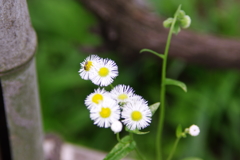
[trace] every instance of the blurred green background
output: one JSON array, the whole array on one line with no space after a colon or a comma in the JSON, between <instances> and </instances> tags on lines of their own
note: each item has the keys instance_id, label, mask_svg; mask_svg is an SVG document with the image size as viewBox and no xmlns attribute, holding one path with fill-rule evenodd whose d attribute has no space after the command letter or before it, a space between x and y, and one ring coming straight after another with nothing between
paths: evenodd
<instances>
[{"instance_id":1,"label":"blurred green background","mask_svg":"<svg viewBox=\"0 0 240 160\"><path fill-rule=\"evenodd\" d=\"M80 68L79 64L89 55L80 50L81 47L96 47L103 43L102 38L91 32L91 28L98 25L97 19L75 0L28 0L29 9L32 22L38 36L37 67L44 128L46 133L57 133L65 140L72 143L108 152L117 142L115 136L110 129L97 128L89 118L89 112L84 105L84 99L97 87L89 81L82 80L78 74ZM175 139L175 129L178 124L182 124L184 128L188 127L192 124L197 124L200 128L202 133L197 137L189 137L181 140L175 154L175 158L179 159L190 156L195 156L200 157L206 160L240 160L240 88L239 90L240 79L239 70L227 70L214 69L192 64L188 64L182 61L174 59L170 59L168 63L168 77L172 78L176 78L186 83L188 87L188 91L185 95L179 88L171 87L167 87L167 100L166 119L164 131L164 154L168 153ZM239 19L240 13L240 2L233 0L180 0L176 1L172 0L152 0L148 3L152 3L158 13L162 16L171 17L180 3L186 13L192 17L192 23L190 29L201 33L240 38L240 23ZM126 84L132 86L135 90L137 94L141 95L151 104L159 100L160 60L150 57L145 54L141 54L139 59L130 65L125 64L119 53L113 51L98 54L102 57L106 57L110 58L116 62L119 68L119 75L114 82L114 85L119 84ZM148 159L154 159L155 153L155 147L156 121L158 117L154 116L151 126L146 129L152 131L148 134L143 136L135 136L140 147ZM126 134L123 131L122 136Z\"/></svg>"}]
</instances>

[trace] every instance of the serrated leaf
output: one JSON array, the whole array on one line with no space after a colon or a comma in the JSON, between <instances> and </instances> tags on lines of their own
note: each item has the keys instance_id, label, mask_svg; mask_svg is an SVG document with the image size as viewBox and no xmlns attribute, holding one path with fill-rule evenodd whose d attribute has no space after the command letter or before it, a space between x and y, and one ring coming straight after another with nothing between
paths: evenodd
<instances>
[{"instance_id":1,"label":"serrated leaf","mask_svg":"<svg viewBox=\"0 0 240 160\"><path fill-rule=\"evenodd\" d=\"M149 106L149 108L151 111L152 115L154 115L154 114L159 107L160 106L160 102L157 102Z\"/></svg>"},{"instance_id":2,"label":"serrated leaf","mask_svg":"<svg viewBox=\"0 0 240 160\"><path fill-rule=\"evenodd\" d=\"M148 49L143 49L139 51L141 52L139 53L145 52L149 52L163 59L165 58L164 54L160 54L152 50Z\"/></svg>"},{"instance_id":3,"label":"serrated leaf","mask_svg":"<svg viewBox=\"0 0 240 160\"><path fill-rule=\"evenodd\" d=\"M185 158L180 160L203 160L203 159L196 157L189 157Z\"/></svg>"},{"instance_id":4,"label":"serrated leaf","mask_svg":"<svg viewBox=\"0 0 240 160\"><path fill-rule=\"evenodd\" d=\"M132 133L140 135L143 135L149 133L151 131L144 132L137 130L139 129L131 130L126 127L125 130Z\"/></svg>"},{"instance_id":5,"label":"serrated leaf","mask_svg":"<svg viewBox=\"0 0 240 160\"><path fill-rule=\"evenodd\" d=\"M182 137L182 126L179 124L176 130L176 137L178 138Z\"/></svg>"},{"instance_id":6,"label":"serrated leaf","mask_svg":"<svg viewBox=\"0 0 240 160\"><path fill-rule=\"evenodd\" d=\"M122 141L118 143L113 147L113 148L106 156L104 159L105 160L119 160L123 158L133 150L135 149L136 145L135 141L132 140L130 136L126 136L120 140Z\"/></svg>"},{"instance_id":7,"label":"serrated leaf","mask_svg":"<svg viewBox=\"0 0 240 160\"><path fill-rule=\"evenodd\" d=\"M183 91L187 92L187 85L186 87L185 83L181 82L182 81L175 80L168 78L166 78L165 81L165 85L174 85L180 87L182 90L183 88Z\"/></svg>"}]
</instances>

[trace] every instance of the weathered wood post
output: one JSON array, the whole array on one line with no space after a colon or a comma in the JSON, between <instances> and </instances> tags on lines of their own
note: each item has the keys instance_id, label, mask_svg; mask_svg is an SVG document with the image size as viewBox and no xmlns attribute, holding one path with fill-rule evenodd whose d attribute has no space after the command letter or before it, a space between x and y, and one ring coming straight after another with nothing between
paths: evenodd
<instances>
[{"instance_id":1,"label":"weathered wood post","mask_svg":"<svg viewBox=\"0 0 240 160\"><path fill-rule=\"evenodd\" d=\"M41 120L36 76L34 55L36 47L36 35L31 25L26 0L0 0L0 87L0 122L0 134L1 138L0 155L0 159L13 160L43 160L43 153L42 149L43 137Z\"/></svg>"}]
</instances>

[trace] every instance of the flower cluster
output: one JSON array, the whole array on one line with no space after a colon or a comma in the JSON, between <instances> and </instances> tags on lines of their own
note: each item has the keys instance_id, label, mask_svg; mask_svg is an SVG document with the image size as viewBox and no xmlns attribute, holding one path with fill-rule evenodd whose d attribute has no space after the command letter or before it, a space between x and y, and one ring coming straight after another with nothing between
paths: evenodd
<instances>
[{"instance_id":1,"label":"flower cluster","mask_svg":"<svg viewBox=\"0 0 240 160\"><path fill-rule=\"evenodd\" d=\"M94 124L100 127L108 128L110 127L116 134L122 130L122 123L127 126L128 130L139 130L144 128L148 126L151 121L152 113L148 106L147 101L140 96L134 93L134 89L129 86L120 84L114 87L111 91L107 91L103 88L98 88L94 90L94 92L88 95L85 100L85 104L90 112L90 117L94 122ZM112 83L114 78L118 75L118 68L114 61L107 59L103 59L95 55L91 55L84 60L81 64L80 75L83 79L87 80L91 80L95 84L100 86L107 86Z\"/></svg>"},{"instance_id":2,"label":"flower cluster","mask_svg":"<svg viewBox=\"0 0 240 160\"><path fill-rule=\"evenodd\" d=\"M184 11L183 10L179 10L177 13L176 25L175 25L173 29L173 33L175 33L176 34L180 32L181 28L185 29L189 27L191 23L191 19L189 15L186 15ZM170 28L174 20L175 19L171 17L167 19L163 22L163 26L166 28Z\"/></svg>"}]
</instances>

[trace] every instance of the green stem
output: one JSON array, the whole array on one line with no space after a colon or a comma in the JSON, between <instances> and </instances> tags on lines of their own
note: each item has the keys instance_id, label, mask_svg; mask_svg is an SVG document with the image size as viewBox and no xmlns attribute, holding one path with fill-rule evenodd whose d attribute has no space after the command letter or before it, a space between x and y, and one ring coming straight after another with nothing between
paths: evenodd
<instances>
[{"instance_id":1,"label":"green stem","mask_svg":"<svg viewBox=\"0 0 240 160\"><path fill-rule=\"evenodd\" d=\"M135 150L138 156L141 160L145 160L143 156L142 157L141 153L138 148L136 144ZM133 133L129 132L131 133L129 133L132 140L133 142L134 140Z\"/></svg>"},{"instance_id":2,"label":"green stem","mask_svg":"<svg viewBox=\"0 0 240 160\"><path fill-rule=\"evenodd\" d=\"M141 154L141 153L138 148L137 145L135 148L136 152L138 155L138 156L141 160L145 160L145 159Z\"/></svg>"},{"instance_id":3,"label":"green stem","mask_svg":"<svg viewBox=\"0 0 240 160\"><path fill-rule=\"evenodd\" d=\"M165 93L166 91L165 86L166 72L167 60L170 44L173 32L173 30L177 17L178 11L180 10L181 6L182 5L180 5L177 10L175 14L174 19L171 26L168 36L166 46L165 48L163 61L162 68L161 82L160 95L160 101L161 103L159 112L159 122L156 139L156 148L157 158L158 160L162 160L162 145L161 147L162 139L162 131L164 122L165 112Z\"/></svg>"},{"instance_id":4,"label":"green stem","mask_svg":"<svg viewBox=\"0 0 240 160\"><path fill-rule=\"evenodd\" d=\"M169 158L168 156L167 160L171 160L172 157L175 151L179 141L181 137L178 137L175 141L175 142L170 154L169 153Z\"/></svg>"},{"instance_id":5,"label":"green stem","mask_svg":"<svg viewBox=\"0 0 240 160\"><path fill-rule=\"evenodd\" d=\"M114 87L111 83L110 86L112 90Z\"/></svg>"},{"instance_id":6,"label":"green stem","mask_svg":"<svg viewBox=\"0 0 240 160\"><path fill-rule=\"evenodd\" d=\"M129 134L131 138L131 140L134 140L133 135L132 131L131 133L130 131Z\"/></svg>"},{"instance_id":7,"label":"green stem","mask_svg":"<svg viewBox=\"0 0 240 160\"><path fill-rule=\"evenodd\" d=\"M118 142L122 142L121 141L119 133L116 133L116 135Z\"/></svg>"}]
</instances>

